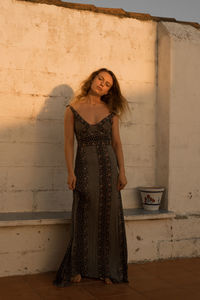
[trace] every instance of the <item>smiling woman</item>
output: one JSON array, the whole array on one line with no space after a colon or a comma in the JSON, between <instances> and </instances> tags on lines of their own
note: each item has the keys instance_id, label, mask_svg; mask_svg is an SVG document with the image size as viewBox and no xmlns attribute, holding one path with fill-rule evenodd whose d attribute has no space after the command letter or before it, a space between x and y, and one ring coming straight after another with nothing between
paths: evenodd
<instances>
[{"instance_id":1,"label":"smiling woman","mask_svg":"<svg viewBox=\"0 0 200 300\"><path fill-rule=\"evenodd\" d=\"M80 282L82 277L96 278L102 280L107 284L123 282L128 282L127 273L127 247L121 196L120 190L124 188L127 182L125 174L123 152L119 133L118 116L122 114L127 107L126 99L122 96L118 82L113 72L103 68L92 73L83 83L81 88L81 92L66 108L64 125L65 127L65 154L68 173L68 186L73 192L72 222L71 229L71 236L66 253L62 261L53 283L58 286L65 286L70 284L70 282ZM75 168L73 168L74 146L74 135L75 133L78 145L75 163Z\"/></svg>"}]
</instances>

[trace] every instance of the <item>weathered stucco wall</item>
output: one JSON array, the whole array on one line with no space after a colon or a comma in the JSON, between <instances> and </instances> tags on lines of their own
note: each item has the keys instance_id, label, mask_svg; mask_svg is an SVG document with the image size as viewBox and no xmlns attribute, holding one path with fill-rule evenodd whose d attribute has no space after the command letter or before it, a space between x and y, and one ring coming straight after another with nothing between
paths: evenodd
<instances>
[{"instance_id":1,"label":"weathered stucco wall","mask_svg":"<svg viewBox=\"0 0 200 300\"><path fill-rule=\"evenodd\" d=\"M200 87L199 83L200 69L200 62L199 58L200 48L200 31L190 26L166 22L158 26L159 47L158 52L158 86L157 109L157 169L157 182L168 187L168 209L175 211L178 213L200 212L200 141L199 137L200 133L200 121L199 117L200 103Z\"/></svg>"},{"instance_id":2,"label":"weathered stucco wall","mask_svg":"<svg viewBox=\"0 0 200 300\"><path fill-rule=\"evenodd\" d=\"M45 272L57 270L62 260L67 249L67 245L69 238L69 226L65 224L60 225L56 224L46 225L38 225L36 226L22 226L0 227L0 239L1 243L0 248L0 277L18 274L25 274ZM200 226L200 217L193 215L186 217L178 217L174 219L131 221L126 221L126 227L128 250L128 261L134 263L162 259L168 259L178 257L195 257L200 255L200 238L198 234Z\"/></svg>"},{"instance_id":3,"label":"weathered stucco wall","mask_svg":"<svg viewBox=\"0 0 200 300\"><path fill-rule=\"evenodd\" d=\"M75 90L79 87L79 83L94 70L104 66L110 68L118 78L123 92L129 101L132 114L121 124L121 134L124 150L128 184L123 193L123 202L125 207L138 207L139 203L135 188L141 185L150 185L155 183L155 122L156 78L155 58L156 40L156 23L152 21L143 22L135 19L123 18L108 15L76 10L50 5L19 1L4 0L0 2L1 14L0 26L1 34L0 56L1 72L1 105L0 109L1 119L0 129L1 143L0 163L1 171L1 190L0 211L28 211L71 210L72 192L67 190L63 143L63 117L65 105Z\"/></svg>"}]
</instances>

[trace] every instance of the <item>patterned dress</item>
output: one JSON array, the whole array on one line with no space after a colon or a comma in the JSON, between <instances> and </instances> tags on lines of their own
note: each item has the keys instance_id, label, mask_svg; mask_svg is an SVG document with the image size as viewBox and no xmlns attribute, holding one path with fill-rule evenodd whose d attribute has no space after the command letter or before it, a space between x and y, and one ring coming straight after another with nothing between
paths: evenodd
<instances>
[{"instance_id":1,"label":"patterned dress","mask_svg":"<svg viewBox=\"0 0 200 300\"><path fill-rule=\"evenodd\" d=\"M79 274L83 277L94 278L110 278L113 283L128 282L127 275L127 246L121 195L117 188L118 169L116 156L111 144L112 140L112 119L114 112L108 115L99 122L91 125L85 120L81 116L71 105L68 105L74 114L74 129L77 141L77 150L75 162L76 187L73 191L72 220L71 227L71 237L66 252L54 279L53 284L59 286L67 286L70 282L70 277Z\"/></svg>"}]
</instances>

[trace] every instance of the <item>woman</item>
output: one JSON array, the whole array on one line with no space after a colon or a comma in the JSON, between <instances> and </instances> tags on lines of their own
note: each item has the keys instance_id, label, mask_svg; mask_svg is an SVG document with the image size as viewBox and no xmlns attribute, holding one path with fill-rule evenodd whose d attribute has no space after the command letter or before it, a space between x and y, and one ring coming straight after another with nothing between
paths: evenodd
<instances>
[{"instance_id":1,"label":"woman","mask_svg":"<svg viewBox=\"0 0 200 300\"><path fill-rule=\"evenodd\" d=\"M124 282L128 282L127 275L127 248L121 196L120 190L124 188L127 183L124 166L124 161L119 132L119 117L128 107L126 99L122 96L118 82L112 71L103 68L94 72L83 82L80 94L73 99L66 109L64 122L65 130L65 154L68 173L68 186L73 192L71 236L67 250L54 280L53 283L58 286L65 286L70 284L70 282L80 282L82 277L96 278L103 280L107 284ZM74 132L78 143L75 164L75 169L73 168L74 148Z\"/></svg>"}]
</instances>

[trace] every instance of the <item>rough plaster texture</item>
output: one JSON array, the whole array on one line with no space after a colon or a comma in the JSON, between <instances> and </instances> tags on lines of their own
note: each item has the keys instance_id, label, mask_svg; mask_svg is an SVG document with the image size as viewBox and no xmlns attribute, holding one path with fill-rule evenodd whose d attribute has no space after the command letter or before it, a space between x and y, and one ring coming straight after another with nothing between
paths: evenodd
<instances>
[{"instance_id":1,"label":"rough plaster texture","mask_svg":"<svg viewBox=\"0 0 200 300\"><path fill-rule=\"evenodd\" d=\"M159 41L158 46L158 86L157 109L157 166L156 171L157 182L168 187L168 209L175 211L178 213L200 212L200 178L199 174L200 170L200 124L199 113L200 105L199 101L200 97L200 87L199 83L200 67L199 52L200 54L200 31L195 29L190 26L166 22L158 26L158 37Z\"/></svg>"},{"instance_id":2,"label":"rough plaster texture","mask_svg":"<svg viewBox=\"0 0 200 300\"><path fill-rule=\"evenodd\" d=\"M67 243L69 236L69 226L64 226L52 225L42 226L6 227L0 229L0 238L5 242L1 244L0 257L0 264L1 266L0 277L18 274L25 274L45 272L57 269L61 259L63 257L67 247Z\"/></svg>"},{"instance_id":3,"label":"rough plaster texture","mask_svg":"<svg viewBox=\"0 0 200 300\"><path fill-rule=\"evenodd\" d=\"M0 251L0 277L21 274L39 273L57 270L66 251L69 238L69 225L63 224L56 225L51 224L47 225L4 227L0 227L0 240L2 241ZM200 225L200 220L199 216L190 216L186 218L181 218L158 220L126 221L126 228L128 248L128 261L133 263L157 260L160 259L168 259L176 257L195 257L200 255L200 236L197 235Z\"/></svg>"},{"instance_id":4,"label":"rough plaster texture","mask_svg":"<svg viewBox=\"0 0 200 300\"><path fill-rule=\"evenodd\" d=\"M1 105L0 109L1 119L1 145L0 162L2 181L0 207L0 211L40 211L71 210L72 195L67 189L63 142L63 117L66 103L75 90L79 87L79 83L94 70L103 66L107 67L114 71L119 79L124 94L128 99L133 116L128 116L121 125L121 134L124 150L128 184L123 193L123 202L125 207L135 207L139 205L136 190L138 186L155 184L155 130L156 72L155 63L156 31L156 23L152 21L145 22L134 19L124 18L84 11L75 10L51 5L7 0L3 0L0 5L2 17L0 21L1 34L0 57L1 71L0 75L1 85Z\"/></svg>"},{"instance_id":5,"label":"rough plaster texture","mask_svg":"<svg viewBox=\"0 0 200 300\"><path fill-rule=\"evenodd\" d=\"M129 260L133 262L166 258L200 255L199 192L199 141L200 125L198 116L200 88L198 82L200 70L199 60L200 40L200 32L191 26L165 22L143 21L131 18L120 18L116 16L43 4L10 0L1 0L0 5L1 12L0 25L1 36L0 49L1 80L0 95L0 143L0 212L31 211L63 211L71 209L72 195L66 188L66 171L63 144L63 118L65 106L71 96L79 86L79 82L95 69L105 66L113 70L119 79L124 94L128 99L132 113L123 120L120 128L123 145L128 183L126 189L122 192L124 208L132 208L141 206L136 191L137 186L159 184L167 186L168 196L162 206L178 213L176 219L130 221L126 222ZM43 272L56 269L66 249L68 234L68 225L49 225L5 227L0 228L0 254L1 276Z\"/></svg>"}]
</instances>

